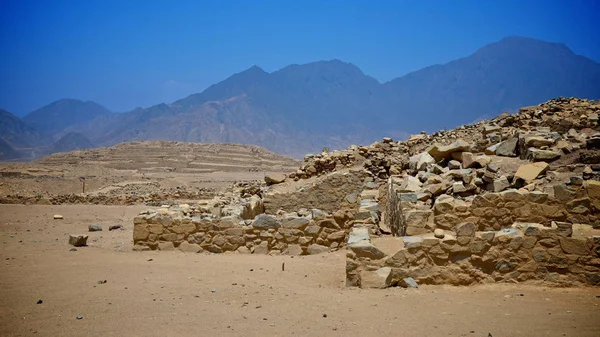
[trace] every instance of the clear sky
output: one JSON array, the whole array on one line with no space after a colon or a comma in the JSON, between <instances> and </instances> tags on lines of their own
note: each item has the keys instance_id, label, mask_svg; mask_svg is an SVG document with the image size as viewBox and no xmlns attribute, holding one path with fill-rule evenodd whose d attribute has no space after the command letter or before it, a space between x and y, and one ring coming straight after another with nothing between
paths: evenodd
<instances>
[{"instance_id":1,"label":"clear sky","mask_svg":"<svg viewBox=\"0 0 600 337\"><path fill-rule=\"evenodd\" d=\"M564 43L576 53L600 62L600 1L590 0L466 0L412 1L404 0L378 1L296 0L196 1L176 0L0 0L0 107L21 116L48 103L65 97L96 101L114 111L127 111L139 106L145 107L184 98L255 64L270 72L290 64L332 59L336 58L357 65L367 74L383 82L429 65L444 63L470 54L485 45L507 36L516 35Z\"/></svg>"}]
</instances>

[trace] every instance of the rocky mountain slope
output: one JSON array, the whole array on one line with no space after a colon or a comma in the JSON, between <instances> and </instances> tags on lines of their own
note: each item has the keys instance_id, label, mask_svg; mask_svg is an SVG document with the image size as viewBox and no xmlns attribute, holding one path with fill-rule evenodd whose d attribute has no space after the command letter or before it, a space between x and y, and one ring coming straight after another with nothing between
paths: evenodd
<instances>
[{"instance_id":1,"label":"rocky mountain slope","mask_svg":"<svg viewBox=\"0 0 600 337\"><path fill-rule=\"evenodd\" d=\"M24 117L24 121L56 140L71 132L82 133L95 145L108 146L127 141L164 140L195 142L225 142L255 144L279 153L300 157L307 153L320 152L324 147L344 148L351 144L370 143L384 136L403 139L410 133L448 129L505 111L515 111L519 108L560 96L575 96L594 99L600 97L600 64L574 53L565 45L518 37L510 37L486 46L465 58L419 70L383 84L365 74L355 65L337 60L316 62L300 65L291 65L270 73L254 66L208 88L204 91L169 104L162 104L121 114L112 114L96 103L62 99Z\"/></svg>"}]
</instances>

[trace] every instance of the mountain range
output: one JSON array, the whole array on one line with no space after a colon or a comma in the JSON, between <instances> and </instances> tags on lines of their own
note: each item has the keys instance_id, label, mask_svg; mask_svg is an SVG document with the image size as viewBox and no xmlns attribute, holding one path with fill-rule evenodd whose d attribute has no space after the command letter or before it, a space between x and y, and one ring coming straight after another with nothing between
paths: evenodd
<instances>
[{"instance_id":1,"label":"mountain range","mask_svg":"<svg viewBox=\"0 0 600 337\"><path fill-rule=\"evenodd\" d=\"M404 139L408 134L423 131L431 132L464 124L561 96L574 96L593 99L600 99L600 64L583 56L576 55L566 45L521 37L509 37L483 47L469 56L441 65L430 66L384 83L364 74L357 66L339 60L321 61L300 65L291 65L270 73L254 66L211 86L205 90L169 104L161 104L124 113L112 113L97 103L68 99L57 101L30 113L21 120L4 110L0 111L0 159L31 158L48 153L92 146L107 146L126 141L141 140L167 140L197 142L220 142L254 144L265 147L273 151L298 157L310 152L320 152L323 147L340 148L350 145L370 143L385 136Z\"/></svg>"}]
</instances>

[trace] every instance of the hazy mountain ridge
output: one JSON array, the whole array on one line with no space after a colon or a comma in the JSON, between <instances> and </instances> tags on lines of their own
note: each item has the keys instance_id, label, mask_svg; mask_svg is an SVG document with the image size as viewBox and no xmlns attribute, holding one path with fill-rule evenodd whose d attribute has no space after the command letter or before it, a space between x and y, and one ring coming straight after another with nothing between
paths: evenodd
<instances>
[{"instance_id":1,"label":"hazy mountain ridge","mask_svg":"<svg viewBox=\"0 0 600 337\"><path fill-rule=\"evenodd\" d=\"M102 115L111 114L109 110L97 103L89 101L85 102L80 100L72 99L63 99L49 104L26 115L23 119L23 121L43 134L52 136L70 126L84 123Z\"/></svg>"},{"instance_id":2,"label":"hazy mountain ridge","mask_svg":"<svg viewBox=\"0 0 600 337\"><path fill-rule=\"evenodd\" d=\"M20 148L26 148L40 146L44 145L48 140L41 136L37 130L31 127L15 115L5 110L0 109L0 138L13 149Z\"/></svg>"},{"instance_id":3,"label":"hazy mountain ridge","mask_svg":"<svg viewBox=\"0 0 600 337\"><path fill-rule=\"evenodd\" d=\"M481 48L469 56L441 65L433 65L384 83L364 74L357 66L339 60L321 61L300 65L290 65L270 73L256 66L235 74L205 90L169 104L161 104L120 114L112 114L98 104L73 100L61 100L29 114L24 121L42 128L43 132L57 139L71 132L81 133L97 146L107 146L131 140L172 140L194 142L233 142L258 145L280 153L298 157L308 152L319 152L323 147L342 148L354 143L366 144L386 136L401 137L424 130L430 132L453 127L507 111L514 111L523 106L534 105L559 96L574 96L593 99L600 98L600 64L574 53L566 45L519 37L509 37ZM54 123L44 124L45 119L51 118Z\"/></svg>"}]
</instances>

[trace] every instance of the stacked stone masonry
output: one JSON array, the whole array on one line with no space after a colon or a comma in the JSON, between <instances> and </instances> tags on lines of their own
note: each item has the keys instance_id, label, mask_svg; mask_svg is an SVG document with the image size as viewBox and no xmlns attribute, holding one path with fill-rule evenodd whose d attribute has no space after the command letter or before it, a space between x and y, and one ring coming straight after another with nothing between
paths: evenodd
<instances>
[{"instance_id":1,"label":"stacked stone masonry","mask_svg":"<svg viewBox=\"0 0 600 337\"><path fill-rule=\"evenodd\" d=\"M431 234L409 237L404 237L403 248L389 254L385 254L370 242L350 243L346 266L347 286L359 286L365 288L382 288L400 285L407 277L411 277L420 284L437 284L468 285L478 283L507 282L522 282L561 286L600 285L600 236L573 236L574 226L563 222L549 228L539 224L517 223L513 226L499 231L476 232L476 226L471 223L462 223L456 228L456 232L449 232L436 236Z\"/></svg>"},{"instance_id":2,"label":"stacked stone masonry","mask_svg":"<svg viewBox=\"0 0 600 337\"><path fill-rule=\"evenodd\" d=\"M340 211L332 215L319 210L305 211L298 215L280 218L264 214L257 215L254 220L244 220L235 215L222 217L218 219L187 215L183 212L164 210L148 211L134 218L134 250L169 250L178 249L182 251L196 253L205 251L212 253L232 252L262 254L287 254L292 255L315 254L337 249L345 245L346 237L353 218L353 213Z\"/></svg>"}]
</instances>

